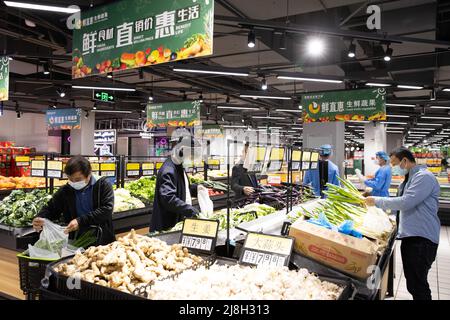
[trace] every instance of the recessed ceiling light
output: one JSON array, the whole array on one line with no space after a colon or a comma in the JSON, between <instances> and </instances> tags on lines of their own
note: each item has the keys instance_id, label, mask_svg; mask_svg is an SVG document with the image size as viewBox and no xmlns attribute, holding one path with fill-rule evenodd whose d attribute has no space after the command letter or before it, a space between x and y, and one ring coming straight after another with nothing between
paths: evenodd
<instances>
[{"instance_id":1,"label":"recessed ceiling light","mask_svg":"<svg viewBox=\"0 0 450 320\"><path fill-rule=\"evenodd\" d=\"M63 7L44 5L40 5L36 4L19 2L11 1L4 1L5 5L22 9L28 9L46 11L65 13L70 14L75 13L80 11L80 9L74 8Z\"/></svg>"}]
</instances>

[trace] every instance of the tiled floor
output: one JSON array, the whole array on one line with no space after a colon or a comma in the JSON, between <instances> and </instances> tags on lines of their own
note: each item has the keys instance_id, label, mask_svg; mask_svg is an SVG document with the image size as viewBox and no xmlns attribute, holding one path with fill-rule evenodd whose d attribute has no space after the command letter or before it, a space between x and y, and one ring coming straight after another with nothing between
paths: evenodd
<instances>
[{"instance_id":1,"label":"tiled floor","mask_svg":"<svg viewBox=\"0 0 450 320\"><path fill-rule=\"evenodd\" d=\"M440 244L439 244L437 257L428 275L428 280L432 294L433 300L450 300L450 227L443 226L441 229ZM394 300L412 300L412 296L408 292L406 288L406 281L403 273L402 262L400 252L400 243L398 243L396 247L396 270L395 275L396 275L394 287L395 296Z\"/></svg>"}]
</instances>

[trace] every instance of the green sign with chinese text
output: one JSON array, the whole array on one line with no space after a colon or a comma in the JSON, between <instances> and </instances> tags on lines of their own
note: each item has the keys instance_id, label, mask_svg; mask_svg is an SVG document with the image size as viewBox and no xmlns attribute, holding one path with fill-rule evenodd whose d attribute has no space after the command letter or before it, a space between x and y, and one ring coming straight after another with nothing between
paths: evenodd
<instances>
[{"instance_id":1,"label":"green sign with chinese text","mask_svg":"<svg viewBox=\"0 0 450 320\"><path fill-rule=\"evenodd\" d=\"M9 58L5 56L1 56L3 57L0 57L0 101L7 101L9 98Z\"/></svg>"},{"instance_id":2,"label":"green sign with chinese text","mask_svg":"<svg viewBox=\"0 0 450 320\"><path fill-rule=\"evenodd\" d=\"M147 126L150 128L161 127L159 128L170 127L191 127L200 125L200 101L183 101L181 102L155 104L151 104L147 105Z\"/></svg>"},{"instance_id":3,"label":"green sign with chinese text","mask_svg":"<svg viewBox=\"0 0 450 320\"><path fill-rule=\"evenodd\" d=\"M386 107L385 103L386 95L386 88L377 88L375 89L351 90L327 92L321 92L302 95L302 105L304 109L303 116L305 123L314 122L345 121L375 121L386 120Z\"/></svg>"},{"instance_id":4,"label":"green sign with chinese text","mask_svg":"<svg viewBox=\"0 0 450 320\"><path fill-rule=\"evenodd\" d=\"M125 0L83 12L73 33L73 57L72 78L82 78L86 76L106 73L168 62L209 55L213 54L214 0L178 0L174 1L154 0Z\"/></svg>"}]
</instances>

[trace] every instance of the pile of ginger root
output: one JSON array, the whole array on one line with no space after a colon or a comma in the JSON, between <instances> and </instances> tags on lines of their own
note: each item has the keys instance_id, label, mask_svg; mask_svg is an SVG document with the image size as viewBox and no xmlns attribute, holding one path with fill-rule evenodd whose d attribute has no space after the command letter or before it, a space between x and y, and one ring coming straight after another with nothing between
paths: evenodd
<instances>
[{"instance_id":1,"label":"pile of ginger root","mask_svg":"<svg viewBox=\"0 0 450 320\"><path fill-rule=\"evenodd\" d=\"M83 253L78 253L68 262L57 265L55 271L70 277L79 278L85 281L112 288L128 293L133 293L136 288L181 272L186 269L196 266L203 261L201 257L190 254L187 249L178 244L169 245L158 239L140 235L132 229L130 233L114 242L104 246L90 247Z\"/></svg>"}]
</instances>

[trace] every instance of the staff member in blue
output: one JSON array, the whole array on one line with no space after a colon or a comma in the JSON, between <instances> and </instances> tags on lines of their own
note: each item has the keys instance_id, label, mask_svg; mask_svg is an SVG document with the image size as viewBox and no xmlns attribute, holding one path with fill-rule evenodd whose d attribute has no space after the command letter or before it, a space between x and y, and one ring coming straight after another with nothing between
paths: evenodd
<instances>
[{"instance_id":1,"label":"staff member in blue","mask_svg":"<svg viewBox=\"0 0 450 320\"><path fill-rule=\"evenodd\" d=\"M319 152L320 157L318 169L310 170L306 171L303 183L306 185L311 184L314 190L316 196L324 197L323 191L326 190L326 183L330 183L339 186L340 184L338 179L339 175L339 171L338 166L331 161L329 159L332 154L332 146L328 144L321 146Z\"/></svg>"},{"instance_id":2,"label":"staff member in blue","mask_svg":"<svg viewBox=\"0 0 450 320\"><path fill-rule=\"evenodd\" d=\"M359 180L363 183L368 187L372 188L371 195L381 197L389 197L389 189L391 182L392 175L391 170L389 163L389 156L384 151L380 151L376 153L376 163L381 167L376 171L374 179L369 179L363 176L358 168L355 170Z\"/></svg>"}]
</instances>

